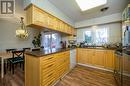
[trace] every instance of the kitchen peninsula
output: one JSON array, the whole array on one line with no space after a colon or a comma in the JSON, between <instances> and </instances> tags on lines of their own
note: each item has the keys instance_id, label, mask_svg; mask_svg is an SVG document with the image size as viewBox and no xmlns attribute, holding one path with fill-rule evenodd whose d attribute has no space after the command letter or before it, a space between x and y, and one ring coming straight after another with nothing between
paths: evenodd
<instances>
[{"instance_id":1,"label":"kitchen peninsula","mask_svg":"<svg viewBox=\"0 0 130 86\"><path fill-rule=\"evenodd\" d=\"M28 52L26 53L25 64L25 86L49 86L53 84L58 80L65 74L68 72L69 72L70 62L70 49L68 48L66 49L52 49L37 51Z\"/></svg>"}]
</instances>

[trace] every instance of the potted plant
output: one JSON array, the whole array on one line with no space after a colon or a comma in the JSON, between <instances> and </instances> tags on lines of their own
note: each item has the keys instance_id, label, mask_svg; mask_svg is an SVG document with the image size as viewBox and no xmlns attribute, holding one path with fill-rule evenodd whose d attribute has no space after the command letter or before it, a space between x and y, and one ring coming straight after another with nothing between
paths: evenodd
<instances>
[{"instance_id":1,"label":"potted plant","mask_svg":"<svg viewBox=\"0 0 130 86\"><path fill-rule=\"evenodd\" d=\"M41 34L40 33L36 36L34 36L34 38L32 42L32 44L33 44L35 48L39 48L41 45Z\"/></svg>"}]
</instances>

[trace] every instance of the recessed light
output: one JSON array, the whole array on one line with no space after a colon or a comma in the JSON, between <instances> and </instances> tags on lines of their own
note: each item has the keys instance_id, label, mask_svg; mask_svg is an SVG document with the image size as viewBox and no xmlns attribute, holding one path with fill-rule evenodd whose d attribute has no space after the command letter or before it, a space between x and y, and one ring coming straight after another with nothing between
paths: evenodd
<instances>
[{"instance_id":1,"label":"recessed light","mask_svg":"<svg viewBox=\"0 0 130 86\"><path fill-rule=\"evenodd\" d=\"M99 6L104 5L107 3L107 0L76 0L77 3L82 11L85 11Z\"/></svg>"}]
</instances>

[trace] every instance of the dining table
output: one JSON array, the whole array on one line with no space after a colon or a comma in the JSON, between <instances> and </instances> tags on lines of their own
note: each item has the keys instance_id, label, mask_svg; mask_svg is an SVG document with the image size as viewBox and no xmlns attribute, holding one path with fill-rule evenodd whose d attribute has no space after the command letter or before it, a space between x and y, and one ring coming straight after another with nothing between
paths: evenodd
<instances>
[{"instance_id":1,"label":"dining table","mask_svg":"<svg viewBox=\"0 0 130 86\"><path fill-rule=\"evenodd\" d=\"M1 65L1 78L4 78L4 71L5 73L4 68L4 62L8 61L7 60L7 59L12 58L12 53L2 52L0 52Z\"/></svg>"}]
</instances>

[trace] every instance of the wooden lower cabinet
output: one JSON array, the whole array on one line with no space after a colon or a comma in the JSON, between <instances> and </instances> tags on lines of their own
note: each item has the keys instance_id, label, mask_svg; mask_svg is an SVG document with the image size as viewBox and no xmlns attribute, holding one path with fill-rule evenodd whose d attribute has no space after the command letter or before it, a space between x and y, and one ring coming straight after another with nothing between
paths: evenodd
<instances>
[{"instance_id":1,"label":"wooden lower cabinet","mask_svg":"<svg viewBox=\"0 0 130 86\"><path fill-rule=\"evenodd\" d=\"M126 54L123 54L123 66L122 64L123 68L123 73L129 75L130 77L130 66L129 68L130 64L130 56Z\"/></svg>"},{"instance_id":2,"label":"wooden lower cabinet","mask_svg":"<svg viewBox=\"0 0 130 86\"><path fill-rule=\"evenodd\" d=\"M68 51L63 52L54 54L41 57L37 57L29 55L26 55L25 62L25 86L50 86L52 85L58 80L66 73L69 71L70 63L70 52Z\"/></svg>"},{"instance_id":3,"label":"wooden lower cabinet","mask_svg":"<svg viewBox=\"0 0 130 86\"><path fill-rule=\"evenodd\" d=\"M92 64L92 60L93 54L95 50L91 49L78 49L78 54L77 54L79 58L78 59L78 63L88 64ZM91 58L90 59L90 57L91 57Z\"/></svg>"},{"instance_id":4,"label":"wooden lower cabinet","mask_svg":"<svg viewBox=\"0 0 130 86\"><path fill-rule=\"evenodd\" d=\"M77 54L77 62L83 64L89 65L93 66L107 69L112 70L114 69L114 57L115 59L114 54L114 50L109 50L95 49L80 48L78 48L77 51L78 51Z\"/></svg>"},{"instance_id":5,"label":"wooden lower cabinet","mask_svg":"<svg viewBox=\"0 0 130 86\"><path fill-rule=\"evenodd\" d=\"M106 51L105 60L105 68L107 69L114 70L115 64L115 51L113 50L108 50Z\"/></svg>"},{"instance_id":6,"label":"wooden lower cabinet","mask_svg":"<svg viewBox=\"0 0 130 86\"><path fill-rule=\"evenodd\" d=\"M92 64L98 67L104 67L105 61L105 56L106 52L103 50L95 50L94 55L92 58L94 58L92 60Z\"/></svg>"}]
</instances>

